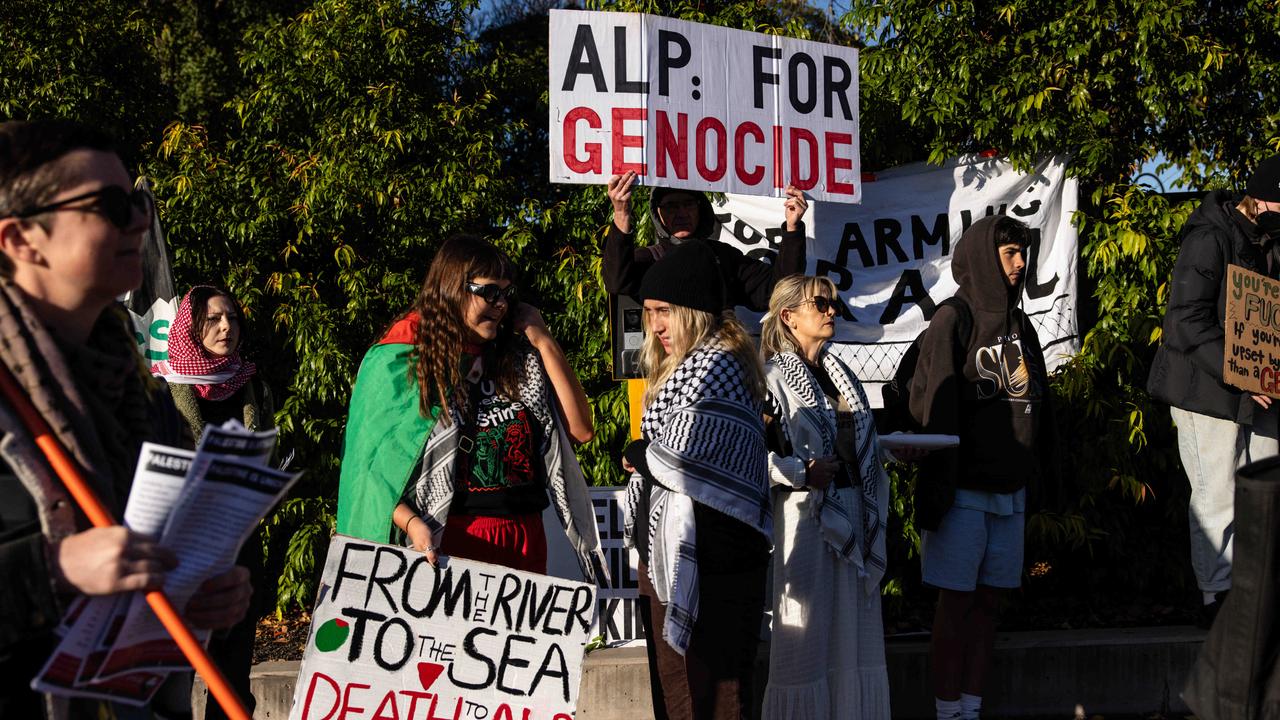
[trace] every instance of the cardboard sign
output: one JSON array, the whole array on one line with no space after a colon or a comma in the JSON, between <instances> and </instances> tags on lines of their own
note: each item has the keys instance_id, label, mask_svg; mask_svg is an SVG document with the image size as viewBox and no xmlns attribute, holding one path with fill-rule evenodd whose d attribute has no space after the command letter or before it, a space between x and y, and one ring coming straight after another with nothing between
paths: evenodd
<instances>
[{"instance_id":1,"label":"cardboard sign","mask_svg":"<svg viewBox=\"0 0 1280 720\"><path fill-rule=\"evenodd\" d=\"M580 684L583 653L596 612L595 589L591 585L454 558L441 558L439 568L432 567L421 552L335 534L331 542L290 716L291 720L334 720L351 717L452 720L572 720Z\"/></svg>"},{"instance_id":2,"label":"cardboard sign","mask_svg":"<svg viewBox=\"0 0 1280 720\"><path fill-rule=\"evenodd\" d=\"M642 184L778 197L789 183L821 201L852 203L860 202L858 51L854 48L786 38L644 14L552 9L549 34L550 163L552 183L604 184L610 176L633 170L640 175Z\"/></svg>"},{"instance_id":3,"label":"cardboard sign","mask_svg":"<svg viewBox=\"0 0 1280 720\"><path fill-rule=\"evenodd\" d=\"M1274 280L1236 265L1227 265L1227 281L1223 378L1226 383L1251 393L1280 398L1280 281Z\"/></svg>"},{"instance_id":4,"label":"cardboard sign","mask_svg":"<svg viewBox=\"0 0 1280 720\"><path fill-rule=\"evenodd\" d=\"M599 636L606 644L616 644L634 640L642 640L645 636L639 612L638 571L639 555L636 550L624 547L624 517L627 487L591 487L590 491L602 549L607 559L609 574L609 586L597 589L597 624L591 636ZM581 580L581 574L575 554L559 525L553 508L548 508L543 515L548 547L548 574Z\"/></svg>"}]
</instances>

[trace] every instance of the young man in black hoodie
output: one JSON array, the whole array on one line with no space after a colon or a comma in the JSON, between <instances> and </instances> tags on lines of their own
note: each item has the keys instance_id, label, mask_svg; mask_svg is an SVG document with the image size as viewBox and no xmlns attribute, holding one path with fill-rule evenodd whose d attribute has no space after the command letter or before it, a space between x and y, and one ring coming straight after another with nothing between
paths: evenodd
<instances>
[{"instance_id":1,"label":"young man in black hoodie","mask_svg":"<svg viewBox=\"0 0 1280 720\"><path fill-rule=\"evenodd\" d=\"M1244 464L1277 453L1277 409L1268 396L1253 395L1225 384L1223 377L1227 265L1234 264L1275 279L1280 275L1280 258L1275 241L1280 238L1280 155L1263 161L1249 180L1244 198L1223 190L1209 193L1183 226L1163 328L1163 336L1148 378L1148 391L1153 398L1169 404L1177 431L1180 457L1191 486L1189 514L1192 567L1204 600L1203 624L1208 627L1231 586L1234 527L1235 470Z\"/></svg>"},{"instance_id":2,"label":"young man in black hoodie","mask_svg":"<svg viewBox=\"0 0 1280 720\"><path fill-rule=\"evenodd\" d=\"M802 192L790 186L786 189L785 218L778 254L772 264L748 257L735 248L718 241L719 228L712 205L703 192L658 187L653 189L650 198L650 214L655 236L654 244L641 248L635 246L635 230L630 200L638 175L630 170L627 174L610 177L607 188L613 211L613 221L607 234L602 254L602 275L606 291L613 295L637 295L643 276L667 251L691 238L707 240L717 256L728 308L740 305L762 312L768 309L768 302L776 281L790 275L804 273L806 258L804 216L808 206Z\"/></svg>"},{"instance_id":3,"label":"young man in black hoodie","mask_svg":"<svg viewBox=\"0 0 1280 720\"><path fill-rule=\"evenodd\" d=\"M932 635L931 664L938 719L977 718L991 657L1001 591L1021 586L1026 487L1044 481L1051 468L1051 418L1046 367L1033 325L1020 309L1029 233L1025 223L995 215L978 221L964 233L952 257L951 271L959 286L956 296L963 301L972 323L961 322L961 310L945 305L937 310L924 337L910 392L910 411L926 432L958 435L960 446L930 454L922 463L916 495L916 525L922 529L922 570L925 583L940 589ZM965 324L971 328L967 336L960 337Z\"/></svg>"}]
</instances>

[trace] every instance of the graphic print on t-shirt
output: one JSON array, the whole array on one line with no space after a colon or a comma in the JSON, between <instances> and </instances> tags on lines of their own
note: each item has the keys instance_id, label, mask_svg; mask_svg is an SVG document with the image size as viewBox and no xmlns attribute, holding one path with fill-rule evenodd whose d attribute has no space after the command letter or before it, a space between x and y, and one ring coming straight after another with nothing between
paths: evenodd
<instances>
[{"instance_id":1,"label":"graphic print on t-shirt","mask_svg":"<svg viewBox=\"0 0 1280 720\"><path fill-rule=\"evenodd\" d=\"M977 394L980 401L992 398L1003 393L1010 399L1017 400L1033 399L1038 393L1031 380L1022 346L1017 332L1007 336L998 337L996 344L978 348L975 354L976 371L979 377L977 384Z\"/></svg>"},{"instance_id":2,"label":"graphic print on t-shirt","mask_svg":"<svg viewBox=\"0 0 1280 720\"><path fill-rule=\"evenodd\" d=\"M523 404L496 394L494 382L483 379L480 383L481 396L477 413L475 440L468 489L472 492L484 492L524 486L536 482L532 454L534 450L531 414Z\"/></svg>"}]
</instances>

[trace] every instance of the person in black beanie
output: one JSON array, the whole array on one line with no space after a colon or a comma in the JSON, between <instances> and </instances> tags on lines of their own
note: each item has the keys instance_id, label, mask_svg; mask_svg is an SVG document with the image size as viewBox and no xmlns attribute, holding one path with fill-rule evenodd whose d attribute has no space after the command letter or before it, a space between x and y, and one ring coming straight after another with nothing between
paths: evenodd
<instances>
[{"instance_id":1,"label":"person in black beanie","mask_svg":"<svg viewBox=\"0 0 1280 720\"><path fill-rule=\"evenodd\" d=\"M773 264L746 256L739 250L718 241L720 226L706 193L684 189L655 187L650 194L649 212L654 234L654 244L636 248L634 223L630 201L637 178L635 171L609 178L607 191L614 212L602 253L602 276L606 291L613 295L636 296L648 271L671 250L692 239L706 240L716 255L726 294L725 307L744 306L756 311L765 311L776 282L784 277L805 272L806 254L804 217L809 205L801 191L790 186L785 189L784 218Z\"/></svg>"},{"instance_id":2,"label":"person in black beanie","mask_svg":"<svg viewBox=\"0 0 1280 720\"><path fill-rule=\"evenodd\" d=\"M1231 263L1272 278L1280 277L1280 257L1275 240L1280 239L1280 155L1262 161L1248 181L1243 197L1224 191L1210 192L1189 218L1180 232L1180 251L1174 268L1161 344L1154 359L1147 386L1152 398L1169 404L1177 431L1180 457L1191 486L1189 513L1192 566L1205 603L1201 623L1208 627L1231 586L1234 527L1234 473L1239 466L1277 453L1277 409L1269 396L1249 394L1226 383L1223 376L1227 266Z\"/></svg>"},{"instance_id":3,"label":"person in black beanie","mask_svg":"<svg viewBox=\"0 0 1280 720\"><path fill-rule=\"evenodd\" d=\"M724 310L725 290L717 278L717 254L705 241L692 240L673 249L647 272L640 287L644 305L645 338L640 361L647 380L640 437L624 453L623 467L631 474L626 503L626 543L639 552L640 611L646 637L655 718L720 718L736 720L751 715L753 667L763 613L772 527L762 409L764 393L763 370L750 337L730 310Z\"/></svg>"}]
</instances>

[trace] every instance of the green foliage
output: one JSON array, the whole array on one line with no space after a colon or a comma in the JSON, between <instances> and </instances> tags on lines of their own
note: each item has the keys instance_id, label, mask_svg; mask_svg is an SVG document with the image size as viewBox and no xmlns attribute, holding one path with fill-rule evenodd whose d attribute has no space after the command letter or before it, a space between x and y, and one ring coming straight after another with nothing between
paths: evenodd
<instances>
[{"instance_id":1,"label":"green foliage","mask_svg":"<svg viewBox=\"0 0 1280 720\"><path fill-rule=\"evenodd\" d=\"M1176 233L1193 204L1174 205L1127 180L1140 164L1162 155L1193 186L1239 186L1254 162L1280 148L1280 96L1266 88L1280 69L1280 15L1273 0L1207 4L1186 0L1087 0L1063 5L1016 0L994 4L962 2L940 4L923 0L855 2L844 20L868 45L861 55L863 108L887 105L899 108L898 144L919 146L933 163L958 154L995 148L1023 168L1048 155L1065 156L1083 191L1078 213L1082 266L1082 350L1054 379L1063 444L1064 482L1028 522L1028 556L1056 568L1056 590L1103 582L1132 591L1187 582L1185 492L1166 408L1154 406L1145 393L1146 374L1159 337L1169 275L1177 250ZM892 162L903 157L891 149L886 154Z\"/></svg>"}]
</instances>

